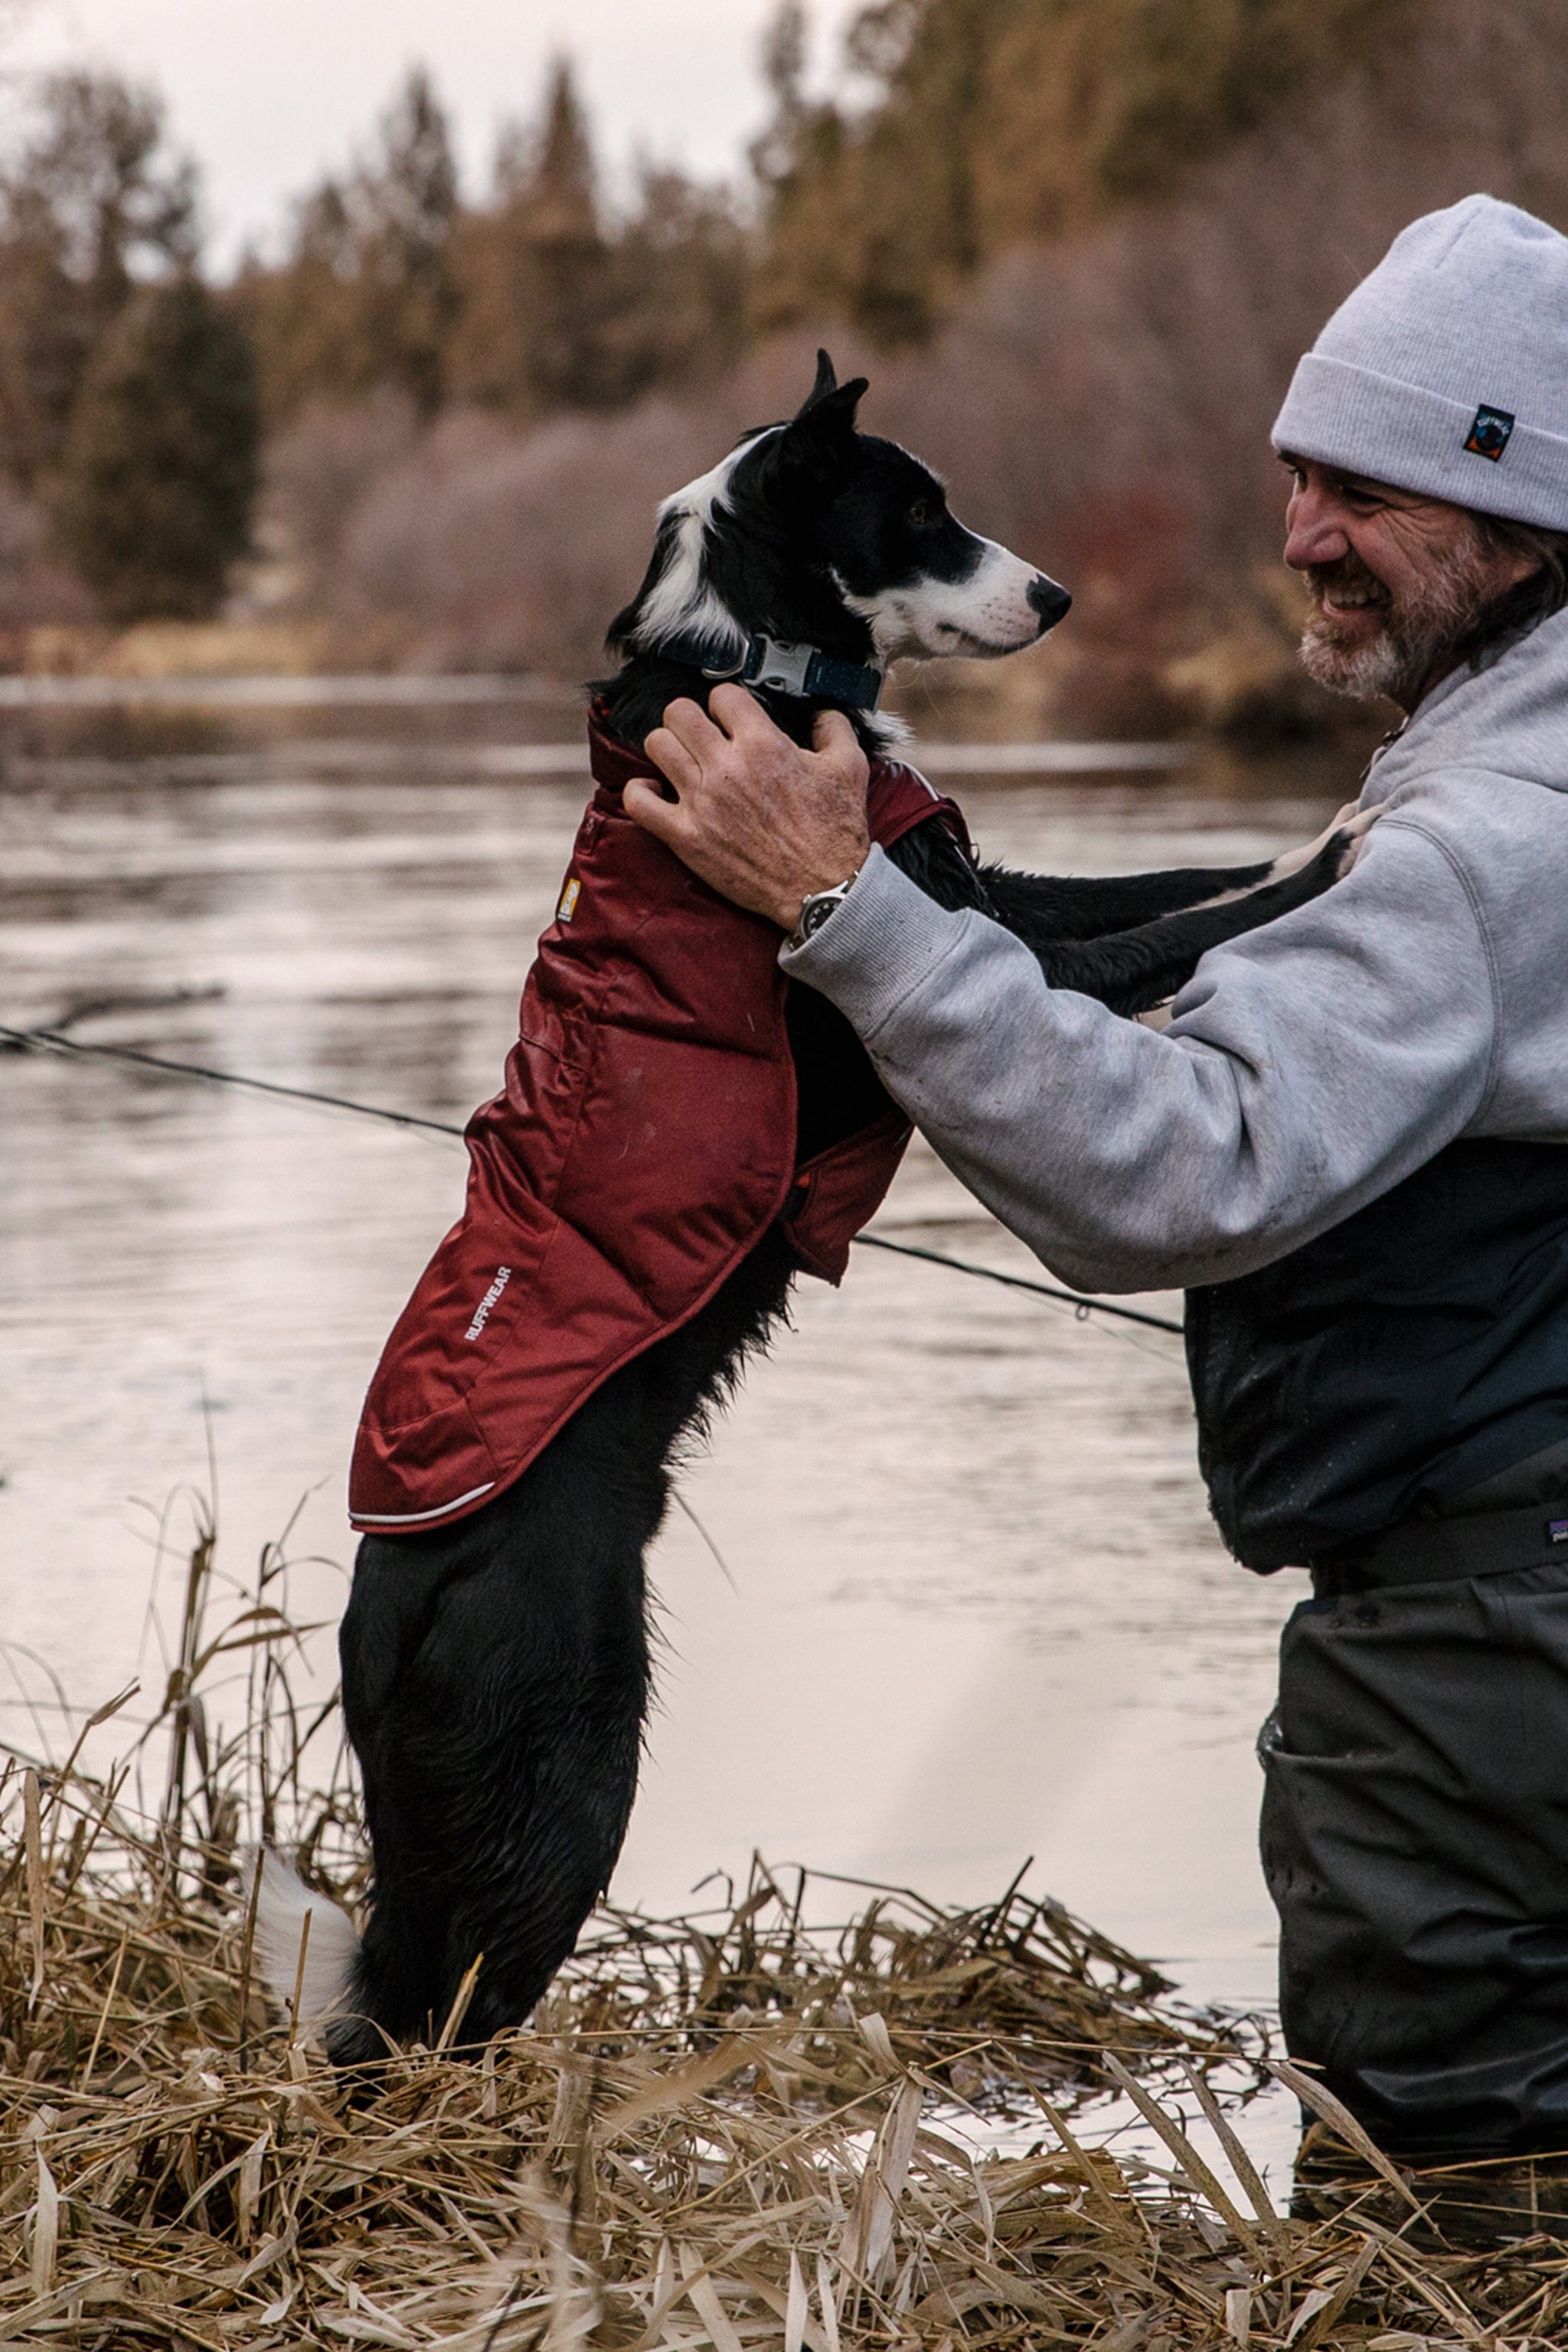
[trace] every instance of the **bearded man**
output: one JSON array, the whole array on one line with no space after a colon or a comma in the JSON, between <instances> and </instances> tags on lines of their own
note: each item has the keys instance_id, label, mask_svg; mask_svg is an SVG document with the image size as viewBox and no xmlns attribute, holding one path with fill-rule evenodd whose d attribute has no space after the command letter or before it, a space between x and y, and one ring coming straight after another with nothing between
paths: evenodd
<instances>
[{"instance_id":1,"label":"bearded man","mask_svg":"<svg viewBox=\"0 0 1568 2352\"><path fill-rule=\"evenodd\" d=\"M1430 2157L1568 2147L1568 240L1524 212L1479 195L1415 223L1336 314L1296 373L1273 436L1292 477L1285 559L1309 583L1305 666L1338 692L1394 699L1406 716L1371 764L1363 803L1384 808L1352 875L1308 907L1206 955L1161 1034L1047 985L1028 950L980 914L943 912L866 841L865 764L842 720L825 719L815 751L798 751L737 688L672 707L647 748L674 792L629 787L626 805L716 887L781 926L783 969L842 1008L889 1088L957 1175L1061 1277L1083 1291L1184 1286L1201 1463L1218 1527L1238 1559L1260 1573L1306 1567L1313 1585L1283 1634L1279 1703L1264 1733L1263 1863L1279 1916L1286 2037L1387 2146Z\"/></svg>"}]
</instances>

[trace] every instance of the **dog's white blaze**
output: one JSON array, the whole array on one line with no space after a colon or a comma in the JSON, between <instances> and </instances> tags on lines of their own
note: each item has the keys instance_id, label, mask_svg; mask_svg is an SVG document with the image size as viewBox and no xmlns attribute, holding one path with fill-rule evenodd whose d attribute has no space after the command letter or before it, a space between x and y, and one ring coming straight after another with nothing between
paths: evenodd
<instances>
[{"instance_id":1,"label":"dog's white blaze","mask_svg":"<svg viewBox=\"0 0 1568 2352\"><path fill-rule=\"evenodd\" d=\"M634 634L635 645L648 651L674 635L713 636L740 653L747 635L710 585L705 575L705 538L714 515L726 505L728 486L736 465L766 434L757 434L742 443L708 472L665 499L658 509L659 524L675 521L674 541L664 569L642 604Z\"/></svg>"},{"instance_id":2,"label":"dog's white blaze","mask_svg":"<svg viewBox=\"0 0 1568 2352\"><path fill-rule=\"evenodd\" d=\"M880 660L887 662L901 657L930 658L950 656L1000 657L1036 641L1040 633L1041 614L1028 601L1028 590L1039 576L1035 567L996 542L982 541L983 556L969 578L958 583L926 578L864 597L846 593L846 603L870 625Z\"/></svg>"},{"instance_id":3,"label":"dog's white blaze","mask_svg":"<svg viewBox=\"0 0 1568 2352\"><path fill-rule=\"evenodd\" d=\"M292 2002L297 1977L300 1982L299 2027L308 2029L341 2011L347 1997L360 1938L353 1922L340 1906L306 1886L289 1864L275 1850L264 1849L250 1857L242 1885L247 1908L254 1874L259 1870L260 1886L257 1896L254 1953L257 1969L276 2000L286 2009ZM300 1979L300 1947L307 1916L310 1921L303 1974Z\"/></svg>"}]
</instances>

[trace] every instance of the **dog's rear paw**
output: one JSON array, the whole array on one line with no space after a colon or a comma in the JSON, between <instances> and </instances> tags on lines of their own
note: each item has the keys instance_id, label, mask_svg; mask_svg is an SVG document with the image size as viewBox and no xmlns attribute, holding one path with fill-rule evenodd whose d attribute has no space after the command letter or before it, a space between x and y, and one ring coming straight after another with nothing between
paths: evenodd
<instances>
[{"instance_id":1,"label":"dog's rear paw","mask_svg":"<svg viewBox=\"0 0 1568 2352\"><path fill-rule=\"evenodd\" d=\"M255 1899L254 1959L257 1971L277 2002L290 2014L298 1999L297 2028L307 2031L341 2012L352 1991L360 1948L359 1935L349 1915L326 1896L306 1886L289 1863L274 1849L259 1848L248 1855L241 1882L247 1911Z\"/></svg>"}]
</instances>

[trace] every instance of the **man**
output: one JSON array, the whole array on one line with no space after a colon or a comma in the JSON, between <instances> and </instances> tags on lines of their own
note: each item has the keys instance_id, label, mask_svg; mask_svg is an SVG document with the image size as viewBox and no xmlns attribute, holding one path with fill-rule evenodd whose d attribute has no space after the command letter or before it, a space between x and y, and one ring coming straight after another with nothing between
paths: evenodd
<instances>
[{"instance_id":1,"label":"man","mask_svg":"<svg viewBox=\"0 0 1568 2352\"><path fill-rule=\"evenodd\" d=\"M1310 588L1303 660L1327 686L1401 704L1406 721L1373 761L1363 799L1384 809L1350 878L1306 908L1206 956L1161 1034L1047 986L1028 950L983 917L941 911L866 842L863 761L843 721L825 719L814 752L797 751L739 688L673 706L647 747L674 792L630 786L626 806L721 892L779 922L785 971L829 996L856 1025L887 1086L963 1181L1059 1276L1086 1291L1184 1285L1202 1466L1221 1532L1254 1570L1310 1567L1314 1588L1284 1633L1279 1706L1265 1732L1264 1864L1279 1916L1286 2036L1388 2146L1435 2155L1568 2147L1568 241L1529 215L1479 195L1415 223L1334 317L1297 372L1273 436L1292 474L1286 559Z\"/></svg>"}]
</instances>

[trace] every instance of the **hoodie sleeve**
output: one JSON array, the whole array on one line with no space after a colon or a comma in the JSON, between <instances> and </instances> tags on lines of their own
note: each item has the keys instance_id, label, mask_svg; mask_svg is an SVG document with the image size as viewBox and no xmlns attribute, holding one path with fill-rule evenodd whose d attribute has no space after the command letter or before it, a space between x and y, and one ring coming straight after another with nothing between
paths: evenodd
<instances>
[{"instance_id":1,"label":"hoodie sleeve","mask_svg":"<svg viewBox=\"0 0 1568 2352\"><path fill-rule=\"evenodd\" d=\"M875 849L856 890L811 941L780 959L786 974L827 994L858 1030L887 1087L956 1175L1061 1278L1088 1292L1204 1285L1246 1274L1288 1253L1399 1181L1472 1123L1488 1095L1498 1025L1492 961L1468 878L1443 845L1413 824L1388 816L1374 830L1352 876L1306 907L1205 955L1163 1033L1116 1015L1089 997L1049 986L1031 952L987 917L942 911Z\"/></svg>"}]
</instances>

